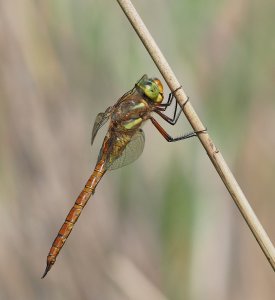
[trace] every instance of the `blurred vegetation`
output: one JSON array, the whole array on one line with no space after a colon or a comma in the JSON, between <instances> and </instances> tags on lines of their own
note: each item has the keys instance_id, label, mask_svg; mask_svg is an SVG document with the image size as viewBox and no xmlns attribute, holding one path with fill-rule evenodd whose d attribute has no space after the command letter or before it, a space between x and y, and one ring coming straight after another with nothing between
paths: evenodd
<instances>
[{"instance_id":1,"label":"blurred vegetation","mask_svg":"<svg viewBox=\"0 0 275 300\"><path fill-rule=\"evenodd\" d=\"M136 299L253 300L274 298L274 285L273 272L197 140L168 144L149 124L145 126L146 146L142 157L134 164L106 175L84 212L47 278L40 281L49 248L63 220L93 168L104 133L104 128L90 151L91 128L96 114L111 105L145 73L151 76L161 76L115 1L14 0L0 2L0 132L1 136L0 159L0 299ZM275 142L275 82L274 51L275 47L274 26L275 2L251 0L215 1L143 1L134 3L187 92L193 104L240 183L257 214L271 238L275 242L274 216ZM166 127L174 136L191 130L183 117L174 128Z\"/></svg>"}]
</instances>

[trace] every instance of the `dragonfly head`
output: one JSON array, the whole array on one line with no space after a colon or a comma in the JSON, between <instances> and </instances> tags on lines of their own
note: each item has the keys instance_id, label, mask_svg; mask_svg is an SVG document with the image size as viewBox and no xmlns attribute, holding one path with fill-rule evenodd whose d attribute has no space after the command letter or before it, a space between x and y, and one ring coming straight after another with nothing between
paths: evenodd
<instances>
[{"instance_id":1,"label":"dragonfly head","mask_svg":"<svg viewBox=\"0 0 275 300\"><path fill-rule=\"evenodd\" d=\"M139 89L141 89L144 94L152 101L157 104L161 103L163 100L163 86L160 80L156 78L148 78L147 75L144 75L138 82L136 85Z\"/></svg>"}]
</instances>

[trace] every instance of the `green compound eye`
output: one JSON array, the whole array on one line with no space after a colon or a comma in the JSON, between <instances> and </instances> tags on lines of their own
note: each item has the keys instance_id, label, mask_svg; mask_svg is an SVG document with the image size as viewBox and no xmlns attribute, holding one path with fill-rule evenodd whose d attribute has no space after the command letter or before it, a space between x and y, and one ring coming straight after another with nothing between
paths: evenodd
<instances>
[{"instance_id":1,"label":"green compound eye","mask_svg":"<svg viewBox=\"0 0 275 300\"><path fill-rule=\"evenodd\" d=\"M156 78L148 78L145 74L141 79L137 84L137 85L144 93L150 100L156 103L161 103L163 99L163 87L160 81Z\"/></svg>"},{"instance_id":2,"label":"green compound eye","mask_svg":"<svg viewBox=\"0 0 275 300\"><path fill-rule=\"evenodd\" d=\"M159 93L159 90L157 86L154 82L147 82L149 83L145 85L144 90L145 95L149 97L152 100L156 99Z\"/></svg>"}]
</instances>

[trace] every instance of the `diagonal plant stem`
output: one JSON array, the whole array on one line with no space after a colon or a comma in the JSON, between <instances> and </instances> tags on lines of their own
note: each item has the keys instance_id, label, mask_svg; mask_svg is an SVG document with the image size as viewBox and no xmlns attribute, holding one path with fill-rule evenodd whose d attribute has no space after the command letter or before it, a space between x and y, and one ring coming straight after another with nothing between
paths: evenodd
<instances>
[{"instance_id":1,"label":"diagonal plant stem","mask_svg":"<svg viewBox=\"0 0 275 300\"><path fill-rule=\"evenodd\" d=\"M178 89L175 94L176 99L181 106L186 117L195 131L202 131L198 136L198 137L206 151L216 170L224 183L257 241L275 272L275 250L273 245L263 227L254 212L245 196L229 168L224 159L220 151L215 146L208 133L204 131L205 128L193 108L189 101L187 103L188 98L183 89L184 88L179 89L180 84L168 63L154 40L130 0L117 0L123 11L129 20L162 75L171 91Z\"/></svg>"}]
</instances>

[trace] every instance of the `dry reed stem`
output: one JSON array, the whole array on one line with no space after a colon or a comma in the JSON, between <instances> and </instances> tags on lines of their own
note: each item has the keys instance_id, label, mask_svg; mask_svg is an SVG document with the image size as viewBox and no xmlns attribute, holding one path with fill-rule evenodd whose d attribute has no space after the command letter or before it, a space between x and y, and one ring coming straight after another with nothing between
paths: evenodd
<instances>
[{"instance_id":1,"label":"dry reed stem","mask_svg":"<svg viewBox=\"0 0 275 300\"><path fill-rule=\"evenodd\" d=\"M275 272L275 250L273 245L264 229L251 207L249 203L221 154L212 141L208 133L200 133L198 137L217 171L240 211L272 267ZM162 53L146 27L130 0L117 0L128 19L155 63L170 89L172 91L176 90L180 85L176 77ZM186 117L195 131L200 131L205 128L189 101L184 105L188 98L182 87L174 94L178 102L182 107Z\"/></svg>"}]
</instances>

